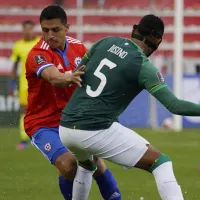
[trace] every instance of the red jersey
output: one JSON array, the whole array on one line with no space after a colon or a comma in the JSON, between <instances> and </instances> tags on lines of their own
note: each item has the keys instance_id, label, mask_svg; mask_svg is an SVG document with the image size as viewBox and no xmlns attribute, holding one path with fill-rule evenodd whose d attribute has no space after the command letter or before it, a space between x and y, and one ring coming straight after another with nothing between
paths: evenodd
<instances>
[{"instance_id":1,"label":"red jersey","mask_svg":"<svg viewBox=\"0 0 200 200\"><path fill-rule=\"evenodd\" d=\"M24 124L26 133L30 136L38 129L44 127L54 127L59 126L60 122L61 113L64 107L67 103L75 89L76 85L74 84L70 85L65 88L57 88L53 87L50 83L44 80L40 77L41 72L46 68L53 65L62 73L70 73L77 67L87 50L83 44L80 41L70 37L66 37L66 47L63 53L58 49L54 50L50 48L46 42L42 39L32 48L28 55L26 62L26 76L28 83L28 103L26 115L24 119Z\"/></svg>"}]
</instances>

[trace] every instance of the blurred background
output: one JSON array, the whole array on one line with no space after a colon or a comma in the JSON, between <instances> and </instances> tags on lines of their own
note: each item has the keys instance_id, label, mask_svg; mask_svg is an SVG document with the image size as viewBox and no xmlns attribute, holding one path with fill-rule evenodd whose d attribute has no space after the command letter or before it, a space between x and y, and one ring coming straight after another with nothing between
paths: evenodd
<instances>
[{"instance_id":1,"label":"blurred background","mask_svg":"<svg viewBox=\"0 0 200 200\"><path fill-rule=\"evenodd\" d=\"M122 0L54 0L36 0L32 1L20 0L0 0L0 91L0 125L15 125L17 122L17 114L19 107L17 97L8 95L8 77L12 69L11 59L9 59L14 44L17 40L22 38L22 22L26 20L31 20L35 22L35 30L37 35L41 36L41 31L39 23L39 16L42 8L50 4L59 4L65 8L68 16L68 22L70 26L69 36L80 39L88 48L96 41L107 36L116 36L129 37L133 24L139 23L138 22L144 14L154 13L163 19L165 24L165 32L163 41L156 53L151 58L152 62L160 69L170 87L173 87L173 80L174 68L180 66L174 66L174 50L177 46L173 43L175 37L174 33L178 31L174 25L174 21L176 14L174 0ZM184 7L183 19L184 26L182 32L184 40L183 47L183 60L181 65L182 73L189 76L184 78L182 85L183 85L182 97L195 102L199 102L200 98L199 85L199 80L196 76L200 71L200 0L183 0ZM139 106L130 105L130 109L128 109L120 119L123 124L134 127L161 126L164 119L171 118L170 113L157 103L151 101L148 94L144 91L135 101ZM187 117L183 119L183 127L200 127L200 118L195 118ZM142 109L143 115L138 115Z\"/></svg>"},{"instance_id":2,"label":"blurred background","mask_svg":"<svg viewBox=\"0 0 200 200\"><path fill-rule=\"evenodd\" d=\"M15 146L19 138L18 128L19 120L19 101L17 95L10 94L9 88L13 63L10 58L14 43L23 37L22 30L22 23L26 20L31 20L36 24L35 29L36 35L41 36L41 31L39 23L39 16L42 9L51 4L58 4L65 8L70 26L69 36L79 39L89 48L93 43L102 38L108 36L119 36L129 38L133 25L138 23L141 18L147 14L152 13L162 18L165 24L165 32L163 41L156 53L150 58L157 68L159 68L170 88L176 92L177 96L196 103L200 102L200 0L176 0L183 3L183 12L178 11L176 8L175 0L60 0L0 0L0 140L2 144L1 147L0 158L3 163L0 169L0 176L4 182L3 186L0 187L0 200L27 199L31 200L62 199L58 191L55 178L56 174L43 157L32 147L24 152L15 152ZM200 117L185 117L181 118L177 121L173 117L165 108L153 99L144 91L135 99L120 117L120 122L124 125L136 129L139 133L145 137L157 147L171 156L175 161L175 171L182 187L186 199L200 199L198 185L199 187L198 157L198 153L200 149L200 136L199 132L200 124ZM117 179L125 199L139 199L144 197L144 200L159 200L153 180L150 176L147 176L140 172L134 174L134 178L130 180L131 172L122 172L121 168L117 167L113 165L109 165ZM90 200L96 200L100 198L96 187L93 187ZM180 132L171 131L175 123L178 124L178 130L184 129ZM175 41L181 35L183 39L180 47ZM183 26L174 21L176 19L183 19ZM19 66L17 74L20 75L21 71ZM178 47L178 52L175 53Z\"/></svg>"}]
</instances>

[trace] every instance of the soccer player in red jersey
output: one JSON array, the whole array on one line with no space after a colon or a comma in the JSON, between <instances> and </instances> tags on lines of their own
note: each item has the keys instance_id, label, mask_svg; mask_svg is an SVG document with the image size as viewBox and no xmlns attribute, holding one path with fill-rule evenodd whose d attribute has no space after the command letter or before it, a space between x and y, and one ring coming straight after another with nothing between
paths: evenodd
<instances>
[{"instance_id":1,"label":"soccer player in red jersey","mask_svg":"<svg viewBox=\"0 0 200 200\"><path fill-rule=\"evenodd\" d=\"M71 152L65 147L60 140L58 129L62 110L70 98L77 84L81 88L81 75L84 74L83 67L76 71L74 71L80 62L82 58L87 51L85 47L79 40L66 36L70 26L67 23L67 17L65 12L60 6L47 6L42 12L40 16L40 20L43 36L41 40L35 45L29 53L26 63L26 77L28 81L28 103L26 115L24 120L24 124L26 132L31 139L33 145L40 150L51 163L58 169L60 174L59 179L59 183L60 189L65 199L69 200L72 199L72 191L73 181L77 168L77 164L75 159ZM116 182L110 171L106 167L102 160L98 160L98 168L94 175L94 177L98 185L103 198L107 200L111 199L116 200L121 200L121 195ZM85 173L92 173L88 170L85 170ZM95 168L90 170L95 170Z\"/></svg>"}]
</instances>

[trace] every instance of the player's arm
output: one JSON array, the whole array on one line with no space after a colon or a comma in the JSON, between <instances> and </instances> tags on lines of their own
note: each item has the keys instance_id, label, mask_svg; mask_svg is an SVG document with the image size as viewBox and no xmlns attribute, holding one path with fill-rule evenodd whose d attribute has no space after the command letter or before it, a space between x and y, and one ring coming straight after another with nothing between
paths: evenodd
<instances>
[{"instance_id":1,"label":"player's arm","mask_svg":"<svg viewBox=\"0 0 200 200\"><path fill-rule=\"evenodd\" d=\"M150 93L168 109L171 113L179 115L192 116L200 116L200 105L190 102L178 99L171 91L165 83L164 79L161 74L151 63L147 61L144 65L140 72L139 79L139 83L143 88L147 89L149 93Z\"/></svg>"},{"instance_id":2,"label":"player's arm","mask_svg":"<svg viewBox=\"0 0 200 200\"><path fill-rule=\"evenodd\" d=\"M16 42L12 50L12 54L11 54L10 58L13 64L12 67L12 71L11 76L12 80L16 80L17 78L17 69L20 59L18 52L19 48L18 42L17 44Z\"/></svg>"},{"instance_id":3,"label":"player's arm","mask_svg":"<svg viewBox=\"0 0 200 200\"><path fill-rule=\"evenodd\" d=\"M20 58L19 60L19 56L18 59L14 62L13 62L12 66L11 79L13 80L17 80L17 70Z\"/></svg>"},{"instance_id":4,"label":"player's arm","mask_svg":"<svg viewBox=\"0 0 200 200\"><path fill-rule=\"evenodd\" d=\"M11 54L10 58L12 62L11 81L10 79L9 88L10 94L13 95L16 89L17 83L17 72L18 66L20 59L18 52L19 47L18 43L16 43L13 48L12 50L12 54Z\"/></svg>"},{"instance_id":5,"label":"player's arm","mask_svg":"<svg viewBox=\"0 0 200 200\"><path fill-rule=\"evenodd\" d=\"M83 69L84 71L84 66L82 66L76 71L71 74L68 74L60 73L54 65L51 65L43 70L40 75L43 79L49 82L55 87L64 87L73 83L79 85L77 86L81 87L81 82L82 80L80 76L84 74Z\"/></svg>"},{"instance_id":6,"label":"player's arm","mask_svg":"<svg viewBox=\"0 0 200 200\"><path fill-rule=\"evenodd\" d=\"M47 81L53 85L55 87L64 87L73 83L76 84L81 87L81 80L80 76L84 74L84 66L80 67L78 71L71 73L73 74L66 74L59 72L59 71L55 66L53 62L53 55L49 52L46 50L33 50L28 56L26 63L26 68L27 74L30 73L35 73L38 77L43 79Z\"/></svg>"},{"instance_id":7,"label":"player's arm","mask_svg":"<svg viewBox=\"0 0 200 200\"><path fill-rule=\"evenodd\" d=\"M178 99L170 90L168 87L166 87L159 90L157 90L154 94L153 92L153 96L165 106L171 113L179 115L190 116L200 116L200 104L196 104L191 102Z\"/></svg>"}]
</instances>

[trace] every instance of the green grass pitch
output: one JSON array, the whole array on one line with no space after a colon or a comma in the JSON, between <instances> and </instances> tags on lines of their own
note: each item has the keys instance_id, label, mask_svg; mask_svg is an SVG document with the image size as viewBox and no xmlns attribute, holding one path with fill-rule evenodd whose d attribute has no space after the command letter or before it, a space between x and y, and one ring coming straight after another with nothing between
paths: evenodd
<instances>
[{"instance_id":1,"label":"green grass pitch","mask_svg":"<svg viewBox=\"0 0 200 200\"><path fill-rule=\"evenodd\" d=\"M0 200L62 200L62 196L60 195L57 183L57 171L48 162L38 150L31 146L29 149L19 152L15 150L15 146L18 141L18 133L16 128L1 128L0 131L0 184ZM149 129L137 129L136 131L147 139L157 148L164 153L169 155L173 161L175 174L184 194L185 200L200 200L200 192L199 188L200 184L200 172L197 167L200 161L199 153L200 151L200 129L187 129L179 133L164 131L153 131ZM144 197L144 200L160 200L152 175L137 169L125 170L121 167L107 162L108 166L111 170L116 178L124 200L140 200L140 197ZM89 200L101 200L96 184L94 181Z\"/></svg>"}]
</instances>

